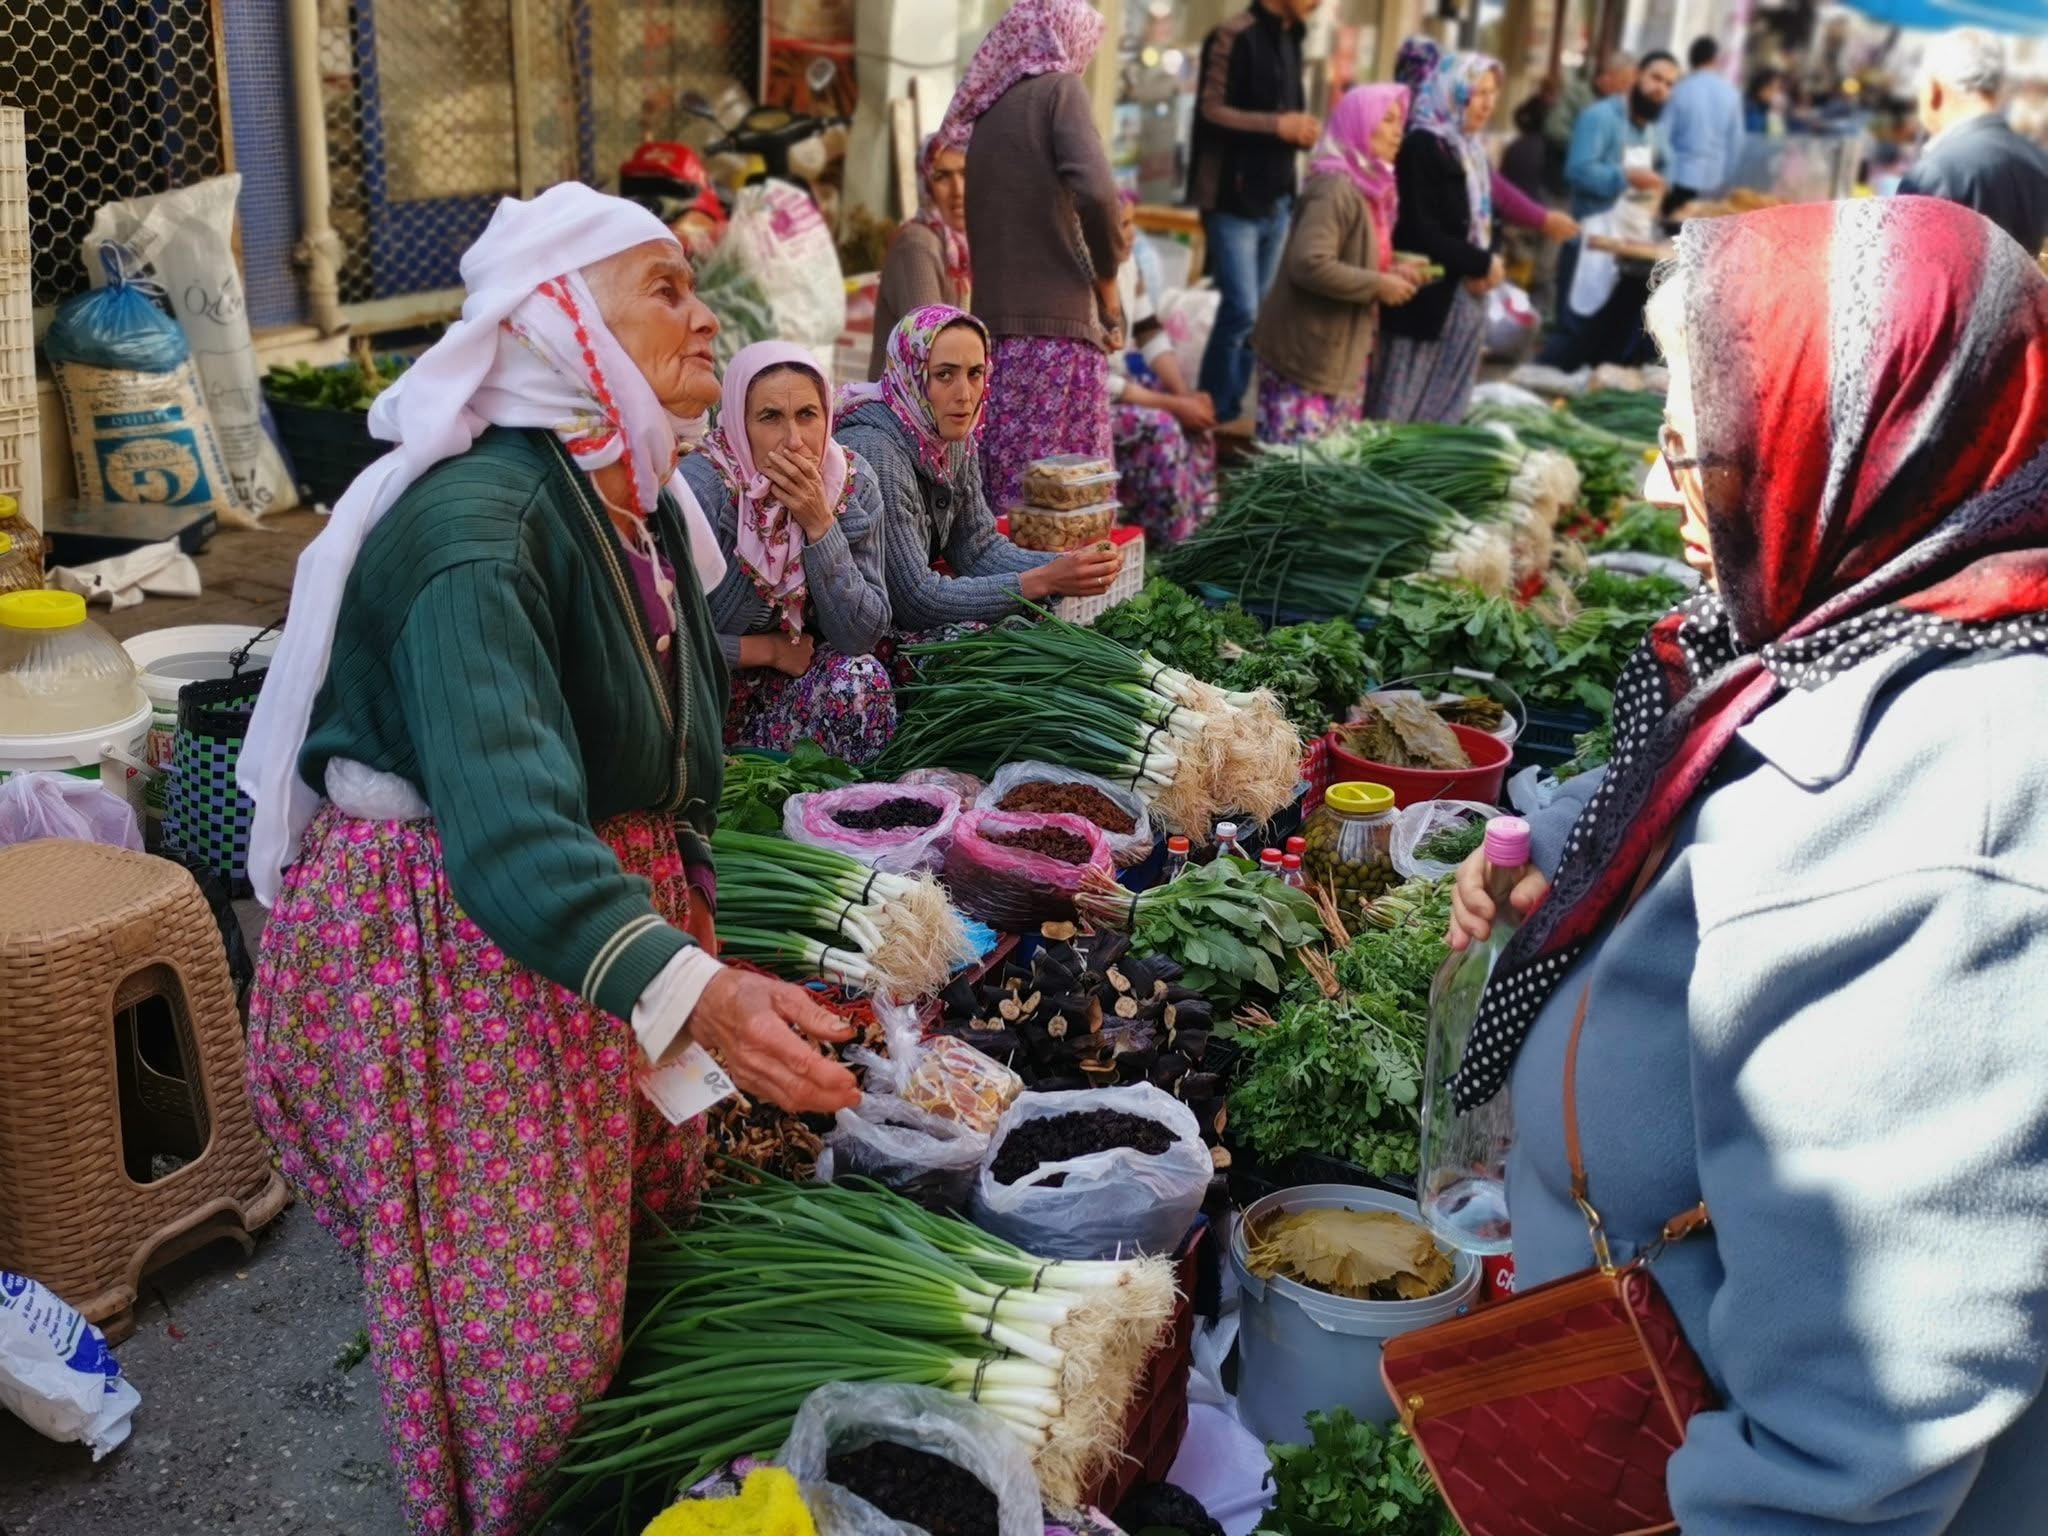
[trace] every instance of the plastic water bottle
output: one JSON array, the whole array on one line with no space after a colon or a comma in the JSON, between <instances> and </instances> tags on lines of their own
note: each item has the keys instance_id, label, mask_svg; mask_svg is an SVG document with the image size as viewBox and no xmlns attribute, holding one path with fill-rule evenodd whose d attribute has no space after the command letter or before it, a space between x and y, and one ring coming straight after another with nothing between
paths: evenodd
<instances>
[{"instance_id":1,"label":"plastic water bottle","mask_svg":"<svg viewBox=\"0 0 2048 1536\"><path fill-rule=\"evenodd\" d=\"M1190 839L1180 835L1172 835L1167 840L1167 851L1162 881L1171 881L1186 873L1190 862Z\"/></svg>"},{"instance_id":2,"label":"plastic water bottle","mask_svg":"<svg viewBox=\"0 0 2048 1536\"><path fill-rule=\"evenodd\" d=\"M1288 852L1282 858L1282 882L1295 889L1305 889L1305 881L1302 871L1302 861L1300 853Z\"/></svg>"},{"instance_id":3,"label":"plastic water bottle","mask_svg":"<svg viewBox=\"0 0 2048 1536\"><path fill-rule=\"evenodd\" d=\"M1261 873L1277 878L1281 877L1283 870L1283 855L1280 849L1270 847L1263 850L1260 856L1260 869Z\"/></svg>"},{"instance_id":4,"label":"plastic water bottle","mask_svg":"<svg viewBox=\"0 0 2048 1536\"><path fill-rule=\"evenodd\" d=\"M1230 821L1219 821L1215 828L1215 857L1228 856L1243 860L1248 858L1239 840L1238 829L1235 823Z\"/></svg>"},{"instance_id":5,"label":"plastic water bottle","mask_svg":"<svg viewBox=\"0 0 2048 1536\"><path fill-rule=\"evenodd\" d=\"M1519 925L1508 898L1530 854L1529 824L1516 817L1498 817L1488 823L1483 849L1490 868L1486 884L1495 908L1489 938L1450 956L1438 973L1431 989L1429 1031L1421 1120L1419 1198L1421 1213L1439 1239L1476 1254L1506 1253L1512 1247L1506 1196L1506 1161L1513 1134L1512 1110L1505 1085L1484 1103L1465 1110L1454 1108L1449 1085L1462 1065L1485 990L1498 959Z\"/></svg>"}]
</instances>

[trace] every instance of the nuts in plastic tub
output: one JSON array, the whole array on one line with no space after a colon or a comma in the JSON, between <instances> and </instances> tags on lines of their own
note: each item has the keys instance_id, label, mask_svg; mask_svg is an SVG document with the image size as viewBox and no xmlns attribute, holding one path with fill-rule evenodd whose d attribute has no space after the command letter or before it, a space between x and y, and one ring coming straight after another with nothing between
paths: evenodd
<instances>
[{"instance_id":1,"label":"nuts in plastic tub","mask_svg":"<svg viewBox=\"0 0 2048 1536\"><path fill-rule=\"evenodd\" d=\"M1077 510L1114 499L1118 475L1111 458L1078 454L1060 454L1037 459L1028 464L1023 481L1024 500L1034 507L1056 510Z\"/></svg>"},{"instance_id":2,"label":"nuts in plastic tub","mask_svg":"<svg viewBox=\"0 0 2048 1536\"><path fill-rule=\"evenodd\" d=\"M1112 500L1095 505L1062 510L1030 505L1012 506L1008 512L1010 537L1019 547L1036 551L1061 552L1107 536L1114 523L1120 505Z\"/></svg>"}]
</instances>

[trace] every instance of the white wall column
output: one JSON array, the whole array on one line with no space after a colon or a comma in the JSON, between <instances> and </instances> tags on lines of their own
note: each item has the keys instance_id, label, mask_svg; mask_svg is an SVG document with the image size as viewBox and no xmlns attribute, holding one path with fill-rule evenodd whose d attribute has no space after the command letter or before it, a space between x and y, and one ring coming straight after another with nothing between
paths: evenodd
<instances>
[{"instance_id":1,"label":"white wall column","mask_svg":"<svg viewBox=\"0 0 2048 1536\"><path fill-rule=\"evenodd\" d=\"M959 7L954 0L863 0L856 6L855 43L859 98L850 134L843 195L847 205L865 208L880 216L901 218L909 211L892 207L891 154L888 102L910 96L914 80L923 106L919 134L935 129L954 88L958 64Z\"/></svg>"}]
</instances>

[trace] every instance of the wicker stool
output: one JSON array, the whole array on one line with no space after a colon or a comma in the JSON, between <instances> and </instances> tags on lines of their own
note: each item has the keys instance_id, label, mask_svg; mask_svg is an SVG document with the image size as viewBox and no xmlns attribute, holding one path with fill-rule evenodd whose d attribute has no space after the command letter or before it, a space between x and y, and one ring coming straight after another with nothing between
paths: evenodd
<instances>
[{"instance_id":1,"label":"wicker stool","mask_svg":"<svg viewBox=\"0 0 2048 1536\"><path fill-rule=\"evenodd\" d=\"M47 840L0 850L0 1267L39 1279L117 1339L130 1332L141 1274L225 1235L253 1250L252 1232L279 1214L288 1196L246 1102L241 1017L216 921L190 875L171 862L94 844Z\"/></svg>"}]
</instances>

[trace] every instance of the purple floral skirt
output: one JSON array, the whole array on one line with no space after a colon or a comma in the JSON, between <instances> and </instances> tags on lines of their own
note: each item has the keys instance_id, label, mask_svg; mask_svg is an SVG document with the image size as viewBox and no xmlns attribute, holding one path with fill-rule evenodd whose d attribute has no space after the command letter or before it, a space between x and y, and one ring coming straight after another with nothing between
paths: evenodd
<instances>
[{"instance_id":1,"label":"purple floral skirt","mask_svg":"<svg viewBox=\"0 0 2048 1536\"><path fill-rule=\"evenodd\" d=\"M1362 395L1336 396L1307 389L1260 363L1257 367L1257 439L1270 445L1287 445L1314 440L1362 420Z\"/></svg>"},{"instance_id":2,"label":"purple floral skirt","mask_svg":"<svg viewBox=\"0 0 2048 1536\"><path fill-rule=\"evenodd\" d=\"M991 508L999 514L1021 499L1023 475L1031 460L1055 454L1074 453L1113 458L1108 391L1108 359L1099 347L1085 341L1052 337L1006 336L995 339L980 456L985 495Z\"/></svg>"},{"instance_id":3,"label":"purple floral skirt","mask_svg":"<svg viewBox=\"0 0 2048 1536\"><path fill-rule=\"evenodd\" d=\"M632 1028L510 959L455 903L432 822L361 821L326 805L313 820L265 931L250 1009L246 1067L256 1117L319 1221L362 1263L369 1335L408 1531L504 1536L527 1529L582 1406L605 1390L619 1359L628 1244L637 1202L674 1220L686 1217L703 1182L703 1124L672 1127L635 1088ZM693 899L671 819L639 812L600 826L627 871L650 880L657 909L680 925Z\"/></svg>"},{"instance_id":4,"label":"purple floral skirt","mask_svg":"<svg viewBox=\"0 0 2048 1536\"><path fill-rule=\"evenodd\" d=\"M1215 489L1215 448L1212 434L1187 432L1173 416L1163 409L1117 403L1112 408L1111 421L1119 479L1119 498L1130 520L1145 530L1149 546L1154 549L1186 539L1211 510Z\"/></svg>"},{"instance_id":5,"label":"purple floral skirt","mask_svg":"<svg viewBox=\"0 0 2048 1536\"><path fill-rule=\"evenodd\" d=\"M773 668L735 668L732 674L732 695L725 722L726 747L755 747L787 752L802 740L813 740L828 753L858 767L871 762L889 744L897 722L897 708L887 667L872 654L853 657L819 648L808 671L795 678Z\"/></svg>"}]
</instances>

